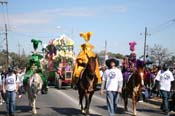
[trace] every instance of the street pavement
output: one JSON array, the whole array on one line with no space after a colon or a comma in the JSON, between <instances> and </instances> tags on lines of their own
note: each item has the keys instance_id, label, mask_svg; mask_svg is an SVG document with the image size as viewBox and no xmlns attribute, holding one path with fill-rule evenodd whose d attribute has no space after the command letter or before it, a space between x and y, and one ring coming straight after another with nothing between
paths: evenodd
<instances>
[{"instance_id":1,"label":"street pavement","mask_svg":"<svg viewBox=\"0 0 175 116\"><path fill-rule=\"evenodd\" d=\"M37 108L38 114L35 116L83 116L80 111L80 108L78 98L78 92L75 90L70 89L66 89L58 90L54 88L49 88L49 93L45 95L41 95L41 94L38 95L37 104ZM99 94L99 90L98 92L97 90L92 99L92 102L90 107L90 111L91 115L89 116L108 116L108 114L106 104L105 95L101 96ZM141 102L143 103L138 103L137 107L138 115L139 116L165 116L159 109L160 106L151 104L149 103ZM23 95L22 98L17 98L16 116L33 116L31 111L31 107L28 106L28 100L26 95ZM132 116L132 113L131 100L129 100L129 111L127 112L124 111L123 104L123 100L121 99L120 98L117 111L116 116ZM0 116L4 116L6 114L5 109L5 104L0 106ZM172 112L170 116L175 116Z\"/></svg>"}]
</instances>

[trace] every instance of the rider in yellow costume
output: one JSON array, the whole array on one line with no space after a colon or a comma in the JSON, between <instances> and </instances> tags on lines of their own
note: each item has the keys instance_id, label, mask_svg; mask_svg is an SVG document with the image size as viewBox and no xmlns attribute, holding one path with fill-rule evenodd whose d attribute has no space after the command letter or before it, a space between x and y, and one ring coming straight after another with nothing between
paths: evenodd
<instances>
[{"instance_id":1,"label":"rider in yellow costume","mask_svg":"<svg viewBox=\"0 0 175 116\"><path fill-rule=\"evenodd\" d=\"M88 42L90 39L91 34L92 36L92 32L88 32L86 33L80 33L80 37L83 37L86 42L87 43L85 43L80 46L81 48L81 50L77 57L75 66L73 76L73 84L76 85L78 81L78 80L81 76L82 71L84 70L86 65L88 62L88 57L94 57L97 55L93 52L94 46ZM98 80L98 84L102 83L101 82L100 72L99 69L98 61L96 58L96 67L95 72Z\"/></svg>"}]
</instances>

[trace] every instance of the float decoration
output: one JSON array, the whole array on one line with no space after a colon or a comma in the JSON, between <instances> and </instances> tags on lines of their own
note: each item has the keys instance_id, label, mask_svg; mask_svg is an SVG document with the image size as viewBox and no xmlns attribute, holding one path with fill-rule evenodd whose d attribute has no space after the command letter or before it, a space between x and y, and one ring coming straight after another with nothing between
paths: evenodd
<instances>
[{"instance_id":1,"label":"float decoration","mask_svg":"<svg viewBox=\"0 0 175 116\"><path fill-rule=\"evenodd\" d=\"M61 36L50 41L48 45L46 47L46 52L48 63L48 68L50 71L55 69L54 68L54 67L58 67L59 63L64 62L66 62L71 65L73 64L73 60L75 59L74 50L73 52L74 46L74 41L68 37L64 34L62 35Z\"/></svg>"},{"instance_id":2,"label":"float decoration","mask_svg":"<svg viewBox=\"0 0 175 116\"><path fill-rule=\"evenodd\" d=\"M53 43L57 50L57 58L59 56L63 57L74 58L75 57L74 54L73 50L74 48L74 41L65 35L64 34L60 36L60 38L55 39L53 42Z\"/></svg>"}]
</instances>

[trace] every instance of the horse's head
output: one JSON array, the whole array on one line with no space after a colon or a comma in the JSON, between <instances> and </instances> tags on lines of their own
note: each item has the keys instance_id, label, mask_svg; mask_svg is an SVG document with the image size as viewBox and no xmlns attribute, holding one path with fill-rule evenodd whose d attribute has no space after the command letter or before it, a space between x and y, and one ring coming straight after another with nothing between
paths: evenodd
<instances>
[{"instance_id":1,"label":"horse's head","mask_svg":"<svg viewBox=\"0 0 175 116\"><path fill-rule=\"evenodd\" d=\"M36 73L32 75L29 79L29 90L31 90L32 91L34 95L38 93L39 90L41 90L43 82L39 74Z\"/></svg>"},{"instance_id":2,"label":"horse's head","mask_svg":"<svg viewBox=\"0 0 175 116\"><path fill-rule=\"evenodd\" d=\"M137 68L137 72L138 72L140 76L138 77L141 77L141 84L144 85L144 75L145 63L143 61L137 60L136 64Z\"/></svg>"},{"instance_id":3,"label":"horse's head","mask_svg":"<svg viewBox=\"0 0 175 116\"><path fill-rule=\"evenodd\" d=\"M97 84L97 80L95 72L96 68L96 64L97 56L93 57L89 57L87 54L88 61L85 69L82 75L82 79L81 80L83 81L80 81L84 84L80 84L82 88L88 89L86 90L89 92L90 92L94 90L95 86L94 86L96 82Z\"/></svg>"},{"instance_id":4,"label":"horse's head","mask_svg":"<svg viewBox=\"0 0 175 116\"><path fill-rule=\"evenodd\" d=\"M95 73L96 65L97 54L95 57L89 57L87 54L88 60L88 61L86 69L91 73Z\"/></svg>"}]
</instances>

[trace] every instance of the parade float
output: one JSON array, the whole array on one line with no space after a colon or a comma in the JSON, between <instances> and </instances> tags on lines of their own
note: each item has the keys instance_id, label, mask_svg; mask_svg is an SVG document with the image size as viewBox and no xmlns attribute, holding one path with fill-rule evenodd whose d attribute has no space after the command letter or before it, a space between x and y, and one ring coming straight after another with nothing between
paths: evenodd
<instances>
[{"instance_id":1,"label":"parade float","mask_svg":"<svg viewBox=\"0 0 175 116\"><path fill-rule=\"evenodd\" d=\"M58 88L59 89L61 89L63 85L64 86L71 85L72 83L72 75L73 63L75 59L74 53L73 48L74 50L74 41L65 35L64 34L57 38L56 38L52 40L47 44L43 50L45 53L44 57L45 56L47 67L46 65L47 70L45 70L46 76L47 74L49 84L51 84Z\"/></svg>"}]
</instances>

